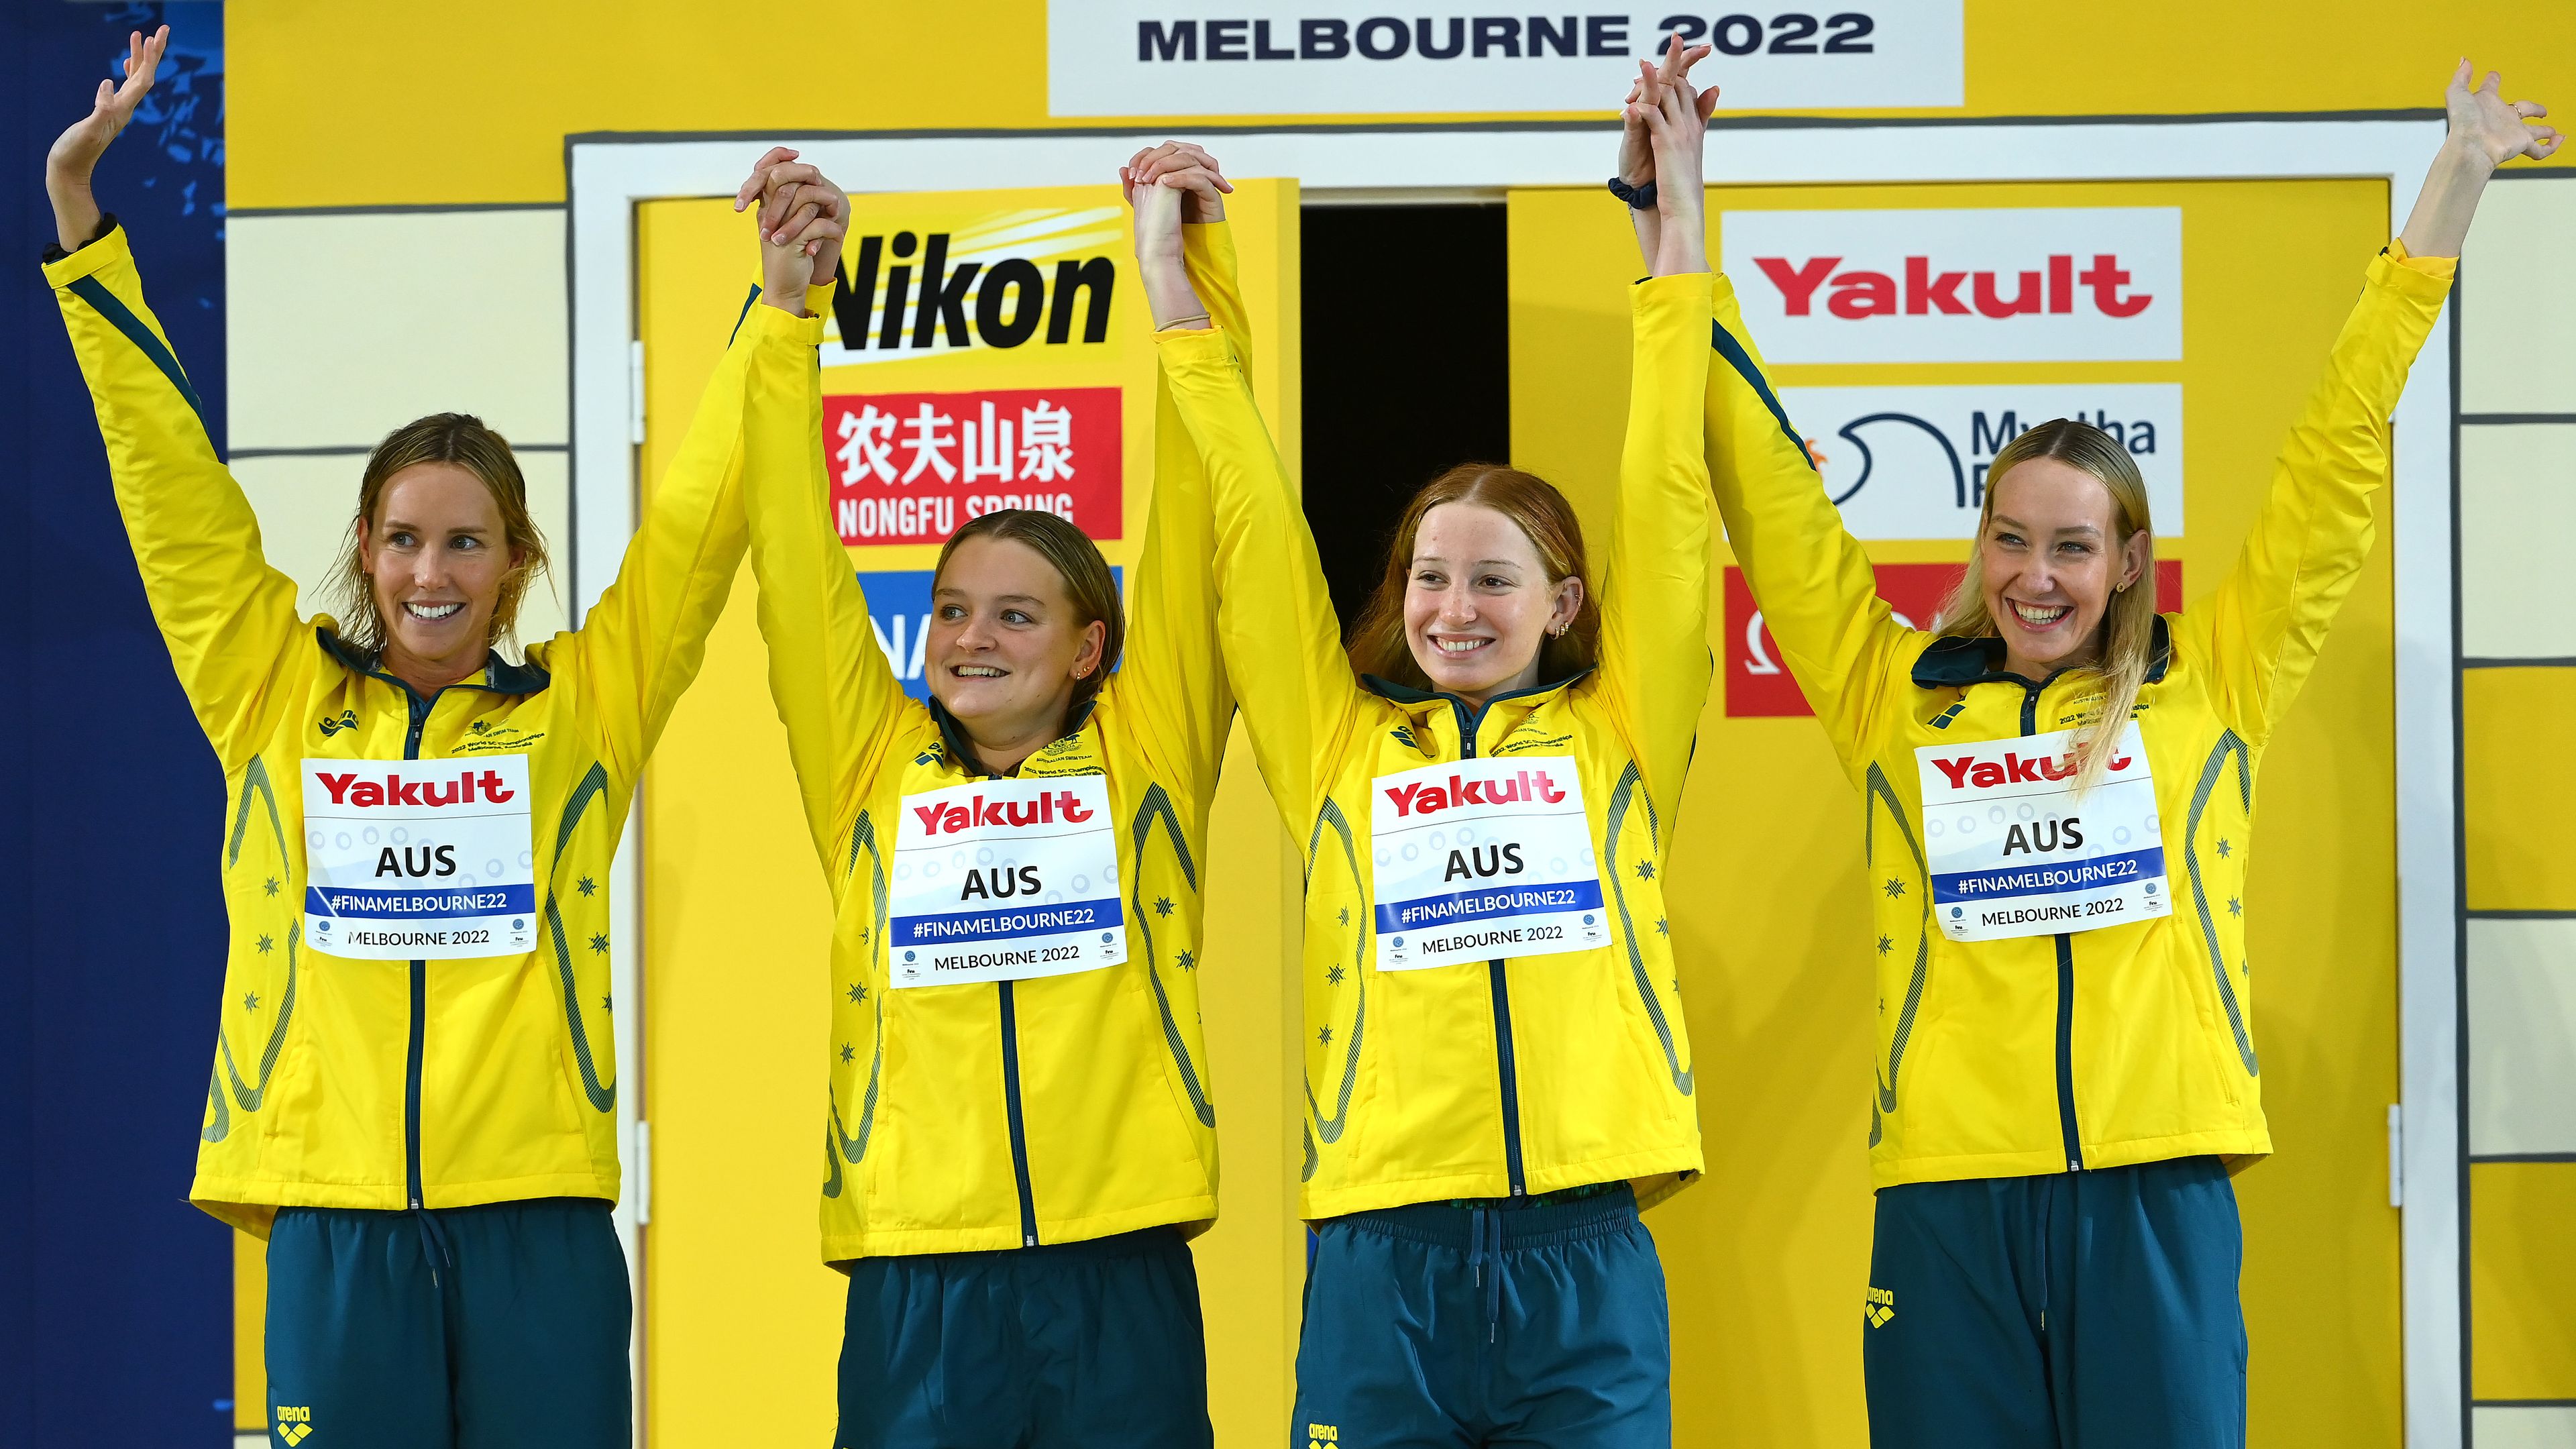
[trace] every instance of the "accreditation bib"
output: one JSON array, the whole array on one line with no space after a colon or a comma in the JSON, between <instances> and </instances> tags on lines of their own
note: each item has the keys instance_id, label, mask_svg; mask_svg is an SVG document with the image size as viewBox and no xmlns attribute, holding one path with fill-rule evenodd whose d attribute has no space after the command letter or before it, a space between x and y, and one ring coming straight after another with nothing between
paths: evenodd
<instances>
[{"instance_id":1,"label":"accreditation bib","mask_svg":"<svg viewBox=\"0 0 2576 1449\"><path fill-rule=\"evenodd\" d=\"M343 958L386 960L510 956L534 949L536 928L531 809L526 755L510 754L459 759L390 761L306 759L301 773L307 878L304 936L311 948Z\"/></svg>"},{"instance_id":2,"label":"accreditation bib","mask_svg":"<svg viewBox=\"0 0 2576 1449\"><path fill-rule=\"evenodd\" d=\"M2137 724L2123 724L2101 779L2079 800L2075 794L2074 729L1988 742L1924 746L1917 750L1923 825L1935 917L1948 940L1970 941L2077 932L2168 915L2171 908L2154 786Z\"/></svg>"},{"instance_id":3,"label":"accreditation bib","mask_svg":"<svg viewBox=\"0 0 2576 1449\"><path fill-rule=\"evenodd\" d=\"M1118 883L1117 839L1104 776L1087 775L1042 779L988 780L902 797L892 875L888 924L889 982L898 988L1045 977L1115 966L1125 960L1125 927Z\"/></svg>"},{"instance_id":4,"label":"accreditation bib","mask_svg":"<svg viewBox=\"0 0 2576 1449\"><path fill-rule=\"evenodd\" d=\"M1569 756L1518 756L1426 766L1373 779L1371 829L1377 969L1400 970L1595 949L1609 941L1596 860L1574 760Z\"/></svg>"}]
</instances>

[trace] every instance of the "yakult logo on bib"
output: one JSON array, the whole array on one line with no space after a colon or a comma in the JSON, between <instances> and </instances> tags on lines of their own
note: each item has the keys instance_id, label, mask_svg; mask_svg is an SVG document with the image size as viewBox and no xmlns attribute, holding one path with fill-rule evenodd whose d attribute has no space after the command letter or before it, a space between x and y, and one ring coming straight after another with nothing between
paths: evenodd
<instances>
[{"instance_id":1,"label":"yakult logo on bib","mask_svg":"<svg viewBox=\"0 0 2576 1449\"><path fill-rule=\"evenodd\" d=\"M1736 286L1747 326L1774 363L2178 360L2181 356L2181 233L2179 208L2000 208L1968 210L1736 211L1722 215L1723 264Z\"/></svg>"},{"instance_id":2,"label":"yakult logo on bib","mask_svg":"<svg viewBox=\"0 0 2576 1449\"><path fill-rule=\"evenodd\" d=\"M904 796L892 873L888 931L889 981L898 988L1033 978L1092 970L1124 962L1124 916L1118 893L1117 842L1103 776L993 780Z\"/></svg>"},{"instance_id":3,"label":"yakult logo on bib","mask_svg":"<svg viewBox=\"0 0 2576 1449\"><path fill-rule=\"evenodd\" d=\"M534 948L535 896L526 756L513 754L461 760L378 761L309 759L303 763L303 796L308 876L305 935L317 950L357 959L461 958L516 954Z\"/></svg>"},{"instance_id":4,"label":"yakult logo on bib","mask_svg":"<svg viewBox=\"0 0 2576 1449\"><path fill-rule=\"evenodd\" d=\"M1041 790L1034 799L995 799L978 790L961 801L953 800L909 807L920 820L925 836L955 835L987 826L1009 829L1057 823L1080 824L1089 821L1099 812L1082 804L1078 791L1068 790Z\"/></svg>"},{"instance_id":5,"label":"yakult logo on bib","mask_svg":"<svg viewBox=\"0 0 2576 1449\"><path fill-rule=\"evenodd\" d=\"M1384 791L1400 820L1418 814L1426 816L1460 805L1500 805L1518 802L1558 804L1568 797L1545 769L1521 769L1504 778L1464 778L1453 771L1442 784L1415 783L1389 787Z\"/></svg>"}]
</instances>

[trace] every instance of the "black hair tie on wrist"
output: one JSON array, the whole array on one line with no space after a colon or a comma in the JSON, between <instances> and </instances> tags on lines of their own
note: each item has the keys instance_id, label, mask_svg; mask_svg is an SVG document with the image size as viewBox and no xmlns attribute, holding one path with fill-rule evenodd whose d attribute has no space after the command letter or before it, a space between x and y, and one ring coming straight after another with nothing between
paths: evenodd
<instances>
[{"instance_id":1,"label":"black hair tie on wrist","mask_svg":"<svg viewBox=\"0 0 2576 1449\"><path fill-rule=\"evenodd\" d=\"M1610 192L1634 210L1650 210L1655 208L1657 203L1656 180L1650 179L1641 186L1631 186L1620 177L1615 175L1606 183Z\"/></svg>"}]
</instances>

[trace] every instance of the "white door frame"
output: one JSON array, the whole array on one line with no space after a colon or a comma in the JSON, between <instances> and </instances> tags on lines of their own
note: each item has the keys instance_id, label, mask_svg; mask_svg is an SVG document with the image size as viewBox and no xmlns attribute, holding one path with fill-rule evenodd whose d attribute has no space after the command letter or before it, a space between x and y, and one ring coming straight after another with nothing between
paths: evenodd
<instances>
[{"instance_id":1,"label":"white door frame","mask_svg":"<svg viewBox=\"0 0 2576 1449\"><path fill-rule=\"evenodd\" d=\"M637 491L630 368L635 322L634 205L649 199L730 196L763 146L788 143L855 189L880 192L1102 183L1132 151L1179 134L1217 136L1234 175L1296 177L1308 204L1499 195L1509 187L1599 185L1609 170L1615 141L1608 123L1389 125L1182 126L1175 131L1084 130L586 135L566 140L572 411L572 601L576 623L606 585L633 529ZM2439 342L2423 349L2398 408L2391 531L2395 570L2397 800L2403 1131L2401 1172L2406 1442L2411 1449L2461 1449L2465 1437L2456 795L2453 349ZM2393 236L2445 131L2436 112L1912 123L1753 120L1714 127L1707 179L1712 184L1875 183L2364 178L2389 182ZM639 809L612 872L615 1010L621 1078L640 1086L640 913L635 862ZM631 1185L618 1213L635 1264L635 1204L647 1188L633 1149L635 1094L620 1093Z\"/></svg>"}]
</instances>

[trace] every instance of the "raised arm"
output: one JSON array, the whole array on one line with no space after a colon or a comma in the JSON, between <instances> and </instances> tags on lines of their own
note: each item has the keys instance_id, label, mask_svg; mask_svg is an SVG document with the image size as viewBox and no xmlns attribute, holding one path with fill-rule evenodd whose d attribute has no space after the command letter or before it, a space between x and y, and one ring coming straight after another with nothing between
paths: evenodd
<instances>
[{"instance_id":1,"label":"raised arm","mask_svg":"<svg viewBox=\"0 0 2576 1449\"><path fill-rule=\"evenodd\" d=\"M2214 662L2229 723L2251 743L2266 739L2303 684L2374 540L2371 499L2390 474L2391 418L2413 360L2441 312L2480 193L2495 167L2518 154L2544 158L2558 148L2559 133L2524 123L2547 112L2535 102L2503 102L2496 77L2472 90L2470 66L2463 61L2446 95L2451 126L2401 236L2369 264L2361 295L2334 346L2325 372L2275 463L2269 494L2236 564L2220 586L2181 616L2181 644Z\"/></svg>"},{"instance_id":2,"label":"raised arm","mask_svg":"<svg viewBox=\"0 0 2576 1449\"><path fill-rule=\"evenodd\" d=\"M1216 533L1206 470L1176 410L1169 383L1158 379L1154 479L1144 543L1128 583L1128 630L1124 661L1108 687L1179 778L1191 779L1202 792L1213 790L1234 711L1217 632ZM1138 218L1140 256L1150 223L1158 268L1147 294L1160 322L1164 305L1206 315L1224 330L1239 362L1249 349L1239 285L1233 243L1223 212L1224 181L1213 158L1197 147L1172 143L1139 153L1121 173L1130 197L1147 202Z\"/></svg>"},{"instance_id":3,"label":"raised arm","mask_svg":"<svg viewBox=\"0 0 2576 1449\"><path fill-rule=\"evenodd\" d=\"M1846 530L1745 326L1729 280L1715 277L1711 296L1713 356L1707 369L1703 419L1708 476L1732 552L1796 681L1847 765L1860 758L1884 690L1890 659L1911 635L1877 594L1874 570L1862 546ZM1650 113L1671 113L1667 92L1687 85L1687 71L1706 48L1683 49L1676 40L1660 67L1643 64L1625 114L1630 126L1651 138ZM1641 252L1658 267L1673 252L1670 221L1678 198L1659 184L1656 210L1636 213ZM1622 174L1635 180L1637 141L1623 139ZM1690 110L1704 123L1716 88L1711 87ZM1705 192L1695 165L1683 188ZM1668 165L1661 151L1648 150L1657 171Z\"/></svg>"},{"instance_id":4,"label":"raised arm","mask_svg":"<svg viewBox=\"0 0 2576 1449\"><path fill-rule=\"evenodd\" d=\"M1160 200L1157 189L1140 193L1139 264L1157 321L1176 323L1156 334L1164 383L1174 413L1205 470L1214 516L1214 575L1220 602L1216 620L1223 658L1266 782L1292 834L1310 826L1319 788L1318 761L1337 747L1352 715L1358 689L1339 642L1339 626L1295 489L1259 414L1240 357L1210 313L1229 304L1204 300L1183 267L1179 243L1167 223L1178 216L1177 201ZM1147 215L1157 203L1171 209L1162 218Z\"/></svg>"},{"instance_id":5,"label":"raised arm","mask_svg":"<svg viewBox=\"0 0 2576 1449\"><path fill-rule=\"evenodd\" d=\"M1609 555L1602 574L1602 675L1608 695L1634 732L1650 796L1661 819L1673 820L1713 670L1707 627L1710 531L1702 412L1710 364L1711 278L1705 263L1704 190L1698 178L1704 119L1685 80L1663 90L1649 115L1662 177L1673 184L1659 201L1670 222L1660 229L1653 277L1635 287L1629 416Z\"/></svg>"},{"instance_id":6,"label":"raised arm","mask_svg":"<svg viewBox=\"0 0 2576 1449\"><path fill-rule=\"evenodd\" d=\"M790 358L809 370L829 287L808 287L817 263L835 266L846 206L816 218L803 208L824 204L808 196L794 219L765 209L760 221L763 283L753 290L681 443L624 555L617 577L584 619L569 657L600 713L605 762L620 781L635 779L675 705L701 666L707 637L723 606L748 544L743 492L749 429L755 414L765 426L793 426L796 405L768 406L760 390L788 387L795 399L804 396L798 374L775 364ZM755 175L792 163L793 153L771 152ZM783 245L769 239L793 225L793 239ZM800 442L819 447L818 432Z\"/></svg>"},{"instance_id":7,"label":"raised arm","mask_svg":"<svg viewBox=\"0 0 2576 1449\"><path fill-rule=\"evenodd\" d=\"M271 684L305 642L293 581L266 563L254 511L213 448L202 405L147 304L125 232L103 216L90 191L94 166L149 89L169 35L166 25L149 38L133 34L123 85L102 81L90 115L64 132L47 157L46 181L60 245L44 267L91 395L108 456L113 487L148 599L191 707L227 769L245 762L286 704Z\"/></svg>"}]
</instances>

